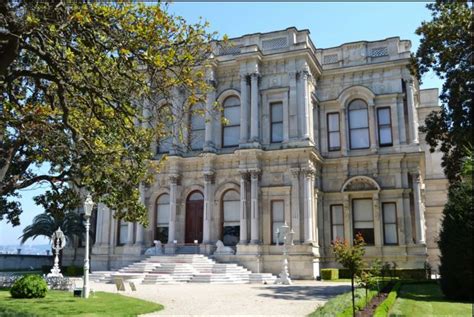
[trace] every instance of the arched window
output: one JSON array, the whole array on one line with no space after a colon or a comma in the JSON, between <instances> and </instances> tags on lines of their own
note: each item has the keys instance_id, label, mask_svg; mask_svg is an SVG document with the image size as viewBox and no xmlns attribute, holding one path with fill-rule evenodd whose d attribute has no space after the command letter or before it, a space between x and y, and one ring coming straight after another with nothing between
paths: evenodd
<instances>
[{"instance_id":1,"label":"arched window","mask_svg":"<svg viewBox=\"0 0 474 317\"><path fill-rule=\"evenodd\" d=\"M229 190L224 194L222 203L223 211L223 240L224 245L231 246L235 246L239 242L240 236L240 200L239 193L234 190Z\"/></svg>"},{"instance_id":2,"label":"arched window","mask_svg":"<svg viewBox=\"0 0 474 317\"><path fill-rule=\"evenodd\" d=\"M227 147L236 146L239 144L240 134L240 101L238 97L234 96L229 96L231 97L226 98L223 104L223 117L228 120L227 124L222 126L222 143L223 147Z\"/></svg>"},{"instance_id":3,"label":"arched window","mask_svg":"<svg viewBox=\"0 0 474 317\"><path fill-rule=\"evenodd\" d=\"M367 104L361 99L357 99L352 101L349 105L348 109L349 115L349 123L350 145L350 149L362 149L369 148L370 141L369 140L368 110Z\"/></svg>"},{"instance_id":4,"label":"arched window","mask_svg":"<svg viewBox=\"0 0 474 317\"><path fill-rule=\"evenodd\" d=\"M203 106L202 104L198 104L193 107L191 112L190 127L190 138L189 143L192 150L202 150L204 145L205 137L205 119Z\"/></svg>"},{"instance_id":5,"label":"arched window","mask_svg":"<svg viewBox=\"0 0 474 317\"><path fill-rule=\"evenodd\" d=\"M157 199L156 208L156 213L155 217L156 221L155 236L154 240L158 240L164 243L168 243L169 214L170 216L170 198L168 194L163 194Z\"/></svg>"}]
</instances>

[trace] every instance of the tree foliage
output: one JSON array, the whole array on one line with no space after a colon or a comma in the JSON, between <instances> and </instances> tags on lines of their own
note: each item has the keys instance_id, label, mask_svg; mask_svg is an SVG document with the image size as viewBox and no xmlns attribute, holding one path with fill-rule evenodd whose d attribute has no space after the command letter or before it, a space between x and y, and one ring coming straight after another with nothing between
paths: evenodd
<instances>
[{"instance_id":1,"label":"tree foliage","mask_svg":"<svg viewBox=\"0 0 474 317\"><path fill-rule=\"evenodd\" d=\"M125 220L146 223L146 209L139 201L138 184L149 181L154 167L150 145L158 137L163 139L171 111L169 105L158 107L156 100L170 97L170 92L178 90L185 93L182 105L190 106L204 101L208 85L205 80L206 65L211 51L211 41L215 36L206 32L207 24L187 24L181 17L169 15L164 4L145 5L128 2L91 2L4 0L0 4L0 216L17 226L22 208L17 200L20 190L45 182L59 193L69 193L65 188L84 189L92 193L95 202L102 202L116 211L116 216ZM146 116L142 108L149 108Z\"/></svg>"},{"instance_id":2,"label":"tree foliage","mask_svg":"<svg viewBox=\"0 0 474 317\"><path fill-rule=\"evenodd\" d=\"M361 273L364 265L363 257L365 253L365 248L364 250L365 243L362 234L356 234L352 247L347 241L335 240L332 244L332 249L335 255L335 260L348 270L351 278L351 282L352 302L353 314L355 317L355 290L354 283L355 277Z\"/></svg>"},{"instance_id":3,"label":"tree foliage","mask_svg":"<svg viewBox=\"0 0 474 317\"><path fill-rule=\"evenodd\" d=\"M473 252L474 210L474 205L472 181L472 173L473 159L471 150L469 157L465 161L465 172L463 176L463 181L450 186L448 197L448 201L443 210L443 219L438 244L441 253L440 262L441 288L444 294L447 298L461 300L468 300L472 301L474 298L473 279L474 277L472 264L474 263Z\"/></svg>"},{"instance_id":4,"label":"tree foliage","mask_svg":"<svg viewBox=\"0 0 474 317\"><path fill-rule=\"evenodd\" d=\"M466 155L465 148L472 142L473 126L472 96L474 92L474 77L472 36L473 32L472 17L472 10L467 1L437 1L426 6L432 11L432 21L422 23L415 33L421 36L421 42L415 57L414 69L419 79L424 74L431 70L444 81L440 98L443 104L441 111L432 112L425 120L425 125L419 129L426 134L426 140L433 152L438 146L443 153L442 165L451 183L456 182L459 178L463 159Z\"/></svg>"}]
</instances>

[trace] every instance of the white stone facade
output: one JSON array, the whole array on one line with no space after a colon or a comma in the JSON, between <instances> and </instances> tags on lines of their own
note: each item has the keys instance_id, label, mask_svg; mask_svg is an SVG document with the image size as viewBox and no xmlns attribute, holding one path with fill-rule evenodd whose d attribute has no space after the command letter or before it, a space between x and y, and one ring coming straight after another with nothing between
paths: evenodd
<instances>
[{"instance_id":1,"label":"white stone facade","mask_svg":"<svg viewBox=\"0 0 474 317\"><path fill-rule=\"evenodd\" d=\"M219 114L208 114L205 126L203 149L190 150L175 137L167 160L152 187L141 188L144 201L149 210L150 225L146 228L132 223L119 225L107 208L99 206L97 220L97 234L92 253L92 267L96 269L116 268L137 260L159 235L158 230L168 231L168 241L162 241L168 253L195 237L201 253L212 254L218 239L235 245L236 255L217 255L218 260L243 264L252 270L276 273L280 272L282 248L275 244L275 229L284 221L294 230L294 245L289 248L289 273L296 278L313 278L319 275L320 267L336 267L330 248L331 242L336 236L351 241L355 232L362 232L368 237L367 258L377 257L390 262L395 261L400 268L422 268L426 259L436 266L438 250L436 243L442 209L446 199L447 182L440 167L440 153L430 153L418 128L428 113L437 108L437 90L420 90L417 82L408 71L411 42L396 37L373 42L361 41L326 49L316 49L307 30L288 29L282 31L252 34L233 39L231 47L217 49L209 79L216 89L209 93L207 108L211 110L214 100L223 104L232 97L229 113L240 113L240 118L230 118L236 128L224 130ZM224 146L233 140L239 140L234 146Z\"/></svg>"}]
</instances>

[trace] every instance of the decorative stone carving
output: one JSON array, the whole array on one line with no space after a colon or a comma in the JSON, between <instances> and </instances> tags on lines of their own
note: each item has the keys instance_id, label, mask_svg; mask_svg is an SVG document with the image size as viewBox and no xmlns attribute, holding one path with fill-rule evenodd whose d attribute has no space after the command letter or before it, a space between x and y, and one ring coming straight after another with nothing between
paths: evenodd
<instances>
[{"instance_id":1,"label":"decorative stone carving","mask_svg":"<svg viewBox=\"0 0 474 317\"><path fill-rule=\"evenodd\" d=\"M375 190L379 191L380 190L380 186L378 185L376 181L369 177L365 176L354 176L345 182L342 188L341 192L356 191L360 191Z\"/></svg>"},{"instance_id":2,"label":"decorative stone carving","mask_svg":"<svg viewBox=\"0 0 474 317\"><path fill-rule=\"evenodd\" d=\"M163 254L162 245L161 241L157 240L154 241L155 246L153 247L148 248L145 252L145 255L161 255Z\"/></svg>"},{"instance_id":3,"label":"decorative stone carving","mask_svg":"<svg viewBox=\"0 0 474 317\"><path fill-rule=\"evenodd\" d=\"M232 255L235 253L233 249L231 247L225 246L223 242L220 240L219 239L216 243L216 248L217 246L216 252L215 250L214 255Z\"/></svg>"}]
</instances>

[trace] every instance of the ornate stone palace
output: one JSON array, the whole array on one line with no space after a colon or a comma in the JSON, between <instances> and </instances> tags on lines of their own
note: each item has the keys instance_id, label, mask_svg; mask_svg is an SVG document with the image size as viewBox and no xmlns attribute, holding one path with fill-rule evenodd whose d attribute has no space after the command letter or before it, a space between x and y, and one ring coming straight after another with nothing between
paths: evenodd
<instances>
[{"instance_id":1,"label":"ornate stone palace","mask_svg":"<svg viewBox=\"0 0 474 317\"><path fill-rule=\"evenodd\" d=\"M253 271L277 273L281 270L282 250L279 229L285 222L292 228L294 245L289 246L289 272L294 278L313 278L319 275L320 268L336 266L330 246L332 240L339 238L351 241L359 231L367 242L366 253L368 260L377 257L390 262L395 261L399 268L422 268L426 260L437 266L438 252L436 243L442 209L446 199L447 182L440 165L440 154L430 152L418 128L428 113L438 108L438 89L422 89L408 70L411 42L397 37L376 41L359 41L324 49L315 48L307 30L288 29L280 31L250 34L231 40L232 46L216 48L209 79L215 88L207 97L208 118L190 118L189 130L183 144L177 137L157 145L156 160L166 153L168 158L152 186L142 188L145 203L148 208L150 225L145 228L138 224L114 220L111 209L98 205L95 243L92 250L92 268L101 270L117 268L143 258L145 250L157 240L162 241L164 253L175 253L188 244L200 253L212 255L218 240L235 249L235 254L214 255L217 261L240 263ZM222 105L222 113L211 115L215 100ZM221 116L229 120L223 126Z\"/></svg>"}]
</instances>

